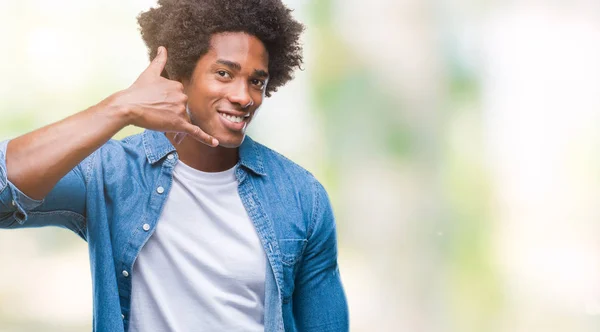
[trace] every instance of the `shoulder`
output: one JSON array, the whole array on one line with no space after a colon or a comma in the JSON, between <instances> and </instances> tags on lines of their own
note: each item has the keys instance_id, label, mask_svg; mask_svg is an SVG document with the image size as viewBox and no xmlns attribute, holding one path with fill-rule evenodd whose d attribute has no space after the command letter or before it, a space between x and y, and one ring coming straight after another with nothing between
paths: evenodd
<instances>
[{"instance_id":1,"label":"shoulder","mask_svg":"<svg viewBox=\"0 0 600 332\"><path fill-rule=\"evenodd\" d=\"M99 150L103 156L116 155L126 152L137 154L145 154L144 141L142 133L138 133L121 139L111 139L104 144Z\"/></svg>"},{"instance_id":2,"label":"shoulder","mask_svg":"<svg viewBox=\"0 0 600 332\"><path fill-rule=\"evenodd\" d=\"M137 147L143 152L145 143L143 136L143 132L128 136L118 140L114 139L109 140L106 145L109 148L115 148L119 149Z\"/></svg>"},{"instance_id":3,"label":"shoulder","mask_svg":"<svg viewBox=\"0 0 600 332\"><path fill-rule=\"evenodd\" d=\"M311 219L314 219L318 214L322 214L324 210L330 209L330 202L328 194L322 183L310 172L303 167L288 158L282 154L257 142L253 142L261 157L267 177L276 187L277 192L281 194L285 193L292 195L306 207L310 208Z\"/></svg>"},{"instance_id":4,"label":"shoulder","mask_svg":"<svg viewBox=\"0 0 600 332\"><path fill-rule=\"evenodd\" d=\"M106 167L111 168L115 167L120 168L124 165L130 163L146 163L146 155L142 135L141 133L126 137L122 139L111 139L105 143L91 155L86 158L83 163L88 170L87 174L93 168L97 167L106 168Z\"/></svg>"},{"instance_id":5,"label":"shoulder","mask_svg":"<svg viewBox=\"0 0 600 332\"><path fill-rule=\"evenodd\" d=\"M253 142L257 151L261 157L264 168L269 177L273 177L278 180L297 185L301 185L311 191L318 187L322 187L322 186L314 175L303 167L282 154L258 142Z\"/></svg>"},{"instance_id":6,"label":"shoulder","mask_svg":"<svg viewBox=\"0 0 600 332\"><path fill-rule=\"evenodd\" d=\"M267 200L281 206L274 207L275 211L282 211L285 215L281 220L303 220L305 233L304 237L308 238L335 228L332 208L328 194L322 183L309 171L280 153L257 142L253 142L254 148L261 161L265 176L255 178L260 183L257 187ZM286 206L282 210L281 205Z\"/></svg>"}]
</instances>

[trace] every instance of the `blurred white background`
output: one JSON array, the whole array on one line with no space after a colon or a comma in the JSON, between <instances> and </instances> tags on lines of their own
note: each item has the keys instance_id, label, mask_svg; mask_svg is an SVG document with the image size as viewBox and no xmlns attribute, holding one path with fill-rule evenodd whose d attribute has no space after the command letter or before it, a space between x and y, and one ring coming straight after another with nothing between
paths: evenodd
<instances>
[{"instance_id":1,"label":"blurred white background","mask_svg":"<svg viewBox=\"0 0 600 332\"><path fill-rule=\"evenodd\" d=\"M298 18L308 26L305 36L305 70L265 103L250 132L253 137L284 154L313 172L329 190L337 217L341 271L349 302L352 331L563 332L598 331L600 320L600 156L600 1L500 1L286 0ZM134 19L138 13L154 5L154 1L0 0L0 139L8 139L71 115L130 85L149 62ZM91 329L91 282L86 244L68 231L57 229L0 231L0 331L79 331ZM126 128L117 138L137 132L139 128Z\"/></svg>"}]
</instances>

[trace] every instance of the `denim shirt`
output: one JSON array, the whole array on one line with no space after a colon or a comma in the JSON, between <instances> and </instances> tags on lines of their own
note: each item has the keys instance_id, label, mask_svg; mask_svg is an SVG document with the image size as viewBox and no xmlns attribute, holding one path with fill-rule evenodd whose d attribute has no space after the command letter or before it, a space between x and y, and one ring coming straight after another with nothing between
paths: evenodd
<instances>
[{"instance_id":1,"label":"denim shirt","mask_svg":"<svg viewBox=\"0 0 600 332\"><path fill-rule=\"evenodd\" d=\"M142 133L128 137L120 141L111 140L84 160L59 181L50 193L42 200L35 200L28 197L7 179L6 160L7 141L0 142L0 228L9 229L31 227L54 226L68 228L88 242L93 289L93 331L104 332L126 331L129 323L133 265L143 246L153 233L172 184L174 167L178 160L177 151L163 133L147 130ZM239 159L236 175L241 200L258 233L267 257L265 288L264 331L345 331L349 329L347 304L338 269L335 221L327 194L321 184L308 172L279 154L246 137L239 150Z\"/></svg>"}]
</instances>

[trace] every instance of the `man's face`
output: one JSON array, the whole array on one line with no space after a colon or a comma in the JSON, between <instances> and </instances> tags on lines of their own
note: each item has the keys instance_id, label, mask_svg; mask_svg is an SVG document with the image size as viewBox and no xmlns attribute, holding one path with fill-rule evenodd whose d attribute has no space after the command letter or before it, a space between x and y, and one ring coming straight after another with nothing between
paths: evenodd
<instances>
[{"instance_id":1,"label":"man's face","mask_svg":"<svg viewBox=\"0 0 600 332\"><path fill-rule=\"evenodd\" d=\"M233 148L240 146L245 136L245 131L256 112L262 103L268 79L268 54L262 42L256 37L240 32L233 33L220 33L212 36L210 49L197 63L190 80L183 82L188 99L188 106L192 123L198 126L204 131L217 139L222 147Z\"/></svg>"}]
</instances>

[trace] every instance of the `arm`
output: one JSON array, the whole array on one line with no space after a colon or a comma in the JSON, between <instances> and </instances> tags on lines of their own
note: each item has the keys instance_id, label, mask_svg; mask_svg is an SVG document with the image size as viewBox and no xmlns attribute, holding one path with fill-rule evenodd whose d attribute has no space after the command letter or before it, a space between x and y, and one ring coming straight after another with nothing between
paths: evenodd
<instances>
[{"instance_id":1,"label":"arm","mask_svg":"<svg viewBox=\"0 0 600 332\"><path fill-rule=\"evenodd\" d=\"M157 56L131 87L116 93L94 106L58 122L34 131L0 145L0 205L0 227L6 224L13 214L20 225L26 221L28 212L42 204L45 197L56 187L67 186L56 193L74 196L82 195L81 181L76 179L83 180L81 162L106 142L123 127L132 124L145 128L167 132L185 133L211 146L214 142L212 138L190 123L185 110L187 98L180 83L160 77L167 60L167 50L161 47ZM69 199L54 200L61 201L68 205Z\"/></svg>"},{"instance_id":2,"label":"arm","mask_svg":"<svg viewBox=\"0 0 600 332\"><path fill-rule=\"evenodd\" d=\"M39 227L49 225L63 226L84 237L84 213L86 190L84 175L91 164L89 160L81 162L126 124L125 113L113 107L110 99L58 122L34 131L12 140L0 143L0 228Z\"/></svg>"},{"instance_id":3,"label":"arm","mask_svg":"<svg viewBox=\"0 0 600 332\"><path fill-rule=\"evenodd\" d=\"M41 200L47 195L60 179L126 125L128 121L126 113L114 106L113 102L110 98L99 104L56 123L52 124L9 141L7 145L5 158L7 178L8 182L18 188L26 195L35 200Z\"/></svg>"},{"instance_id":4,"label":"arm","mask_svg":"<svg viewBox=\"0 0 600 332\"><path fill-rule=\"evenodd\" d=\"M296 280L296 286L293 296L293 304L294 318L299 331L304 332L312 331L327 332L341 332L349 330L348 307L340 277L337 261L337 250L335 222L330 203L326 191L320 184L316 182L315 202L312 225L309 230L308 242L303 259L300 263Z\"/></svg>"},{"instance_id":5,"label":"arm","mask_svg":"<svg viewBox=\"0 0 600 332\"><path fill-rule=\"evenodd\" d=\"M86 195L86 187L84 177L85 170L90 168L93 155L87 158L64 176L54 187L44 200L37 200L28 196L6 179L6 154L8 141L0 142L0 228L37 227L51 225L64 227L73 231L85 239L86 237L84 211Z\"/></svg>"}]
</instances>

